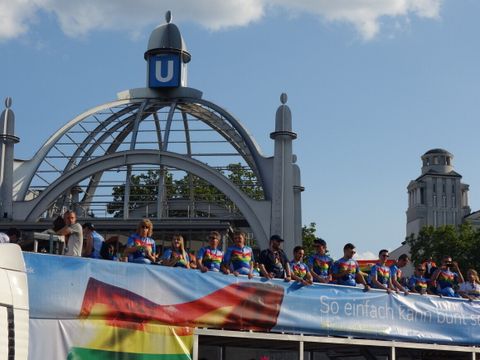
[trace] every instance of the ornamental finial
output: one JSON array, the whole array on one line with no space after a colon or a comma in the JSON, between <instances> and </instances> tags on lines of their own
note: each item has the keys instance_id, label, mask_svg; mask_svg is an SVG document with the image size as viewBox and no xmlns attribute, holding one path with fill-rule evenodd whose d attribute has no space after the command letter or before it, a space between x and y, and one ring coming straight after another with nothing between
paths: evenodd
<instances>
[{"instance_id":1,"label":"ornamental finial","mask_svg":"<svg viewBox=\"0 0 480 360\"><path fill-rule=\"evenodd\" d=\"M167 23L171 23L172 19L172 15L170 10L168 10L165 15L165 18Z\"/></svg>"}]
</instances>

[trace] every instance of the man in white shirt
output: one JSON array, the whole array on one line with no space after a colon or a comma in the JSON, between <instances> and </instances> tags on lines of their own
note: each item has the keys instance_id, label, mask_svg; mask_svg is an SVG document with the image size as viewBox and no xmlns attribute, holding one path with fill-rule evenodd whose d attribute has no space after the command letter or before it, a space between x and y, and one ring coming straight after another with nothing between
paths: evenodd
<instances>
[{"instance_id":1,"label":"man in white shirt","mask_svg":"<svg viewBox=\"0 0 480 360\"><path fill-rule=\"evenodd\" d=\"M57 231L57 235L65 235L66 247L65 255L74 256L82 256L83 238L83 230L81 225L76 222L76 213L72 211L68 211L64 214L64 218L66 225L65 227Z\"/></svg>"}]
</instances>

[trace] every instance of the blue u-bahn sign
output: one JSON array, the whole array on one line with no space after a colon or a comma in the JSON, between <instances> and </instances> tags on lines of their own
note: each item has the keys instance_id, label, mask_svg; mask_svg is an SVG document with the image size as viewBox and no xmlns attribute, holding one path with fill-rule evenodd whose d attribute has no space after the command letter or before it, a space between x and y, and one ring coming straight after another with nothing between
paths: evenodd
<instances>
[{"instance_id":1,"label":"blue u-bahn sign","mask_svg":"<svg viewBox=\"0 0 480 360\"><path fill-rule=\"evenodd\" d=\"M149 87L153 88L170 87L180 87L181 71L181 60L179 54L162 54L149 57Z\"/></svg>"}]
</instances>

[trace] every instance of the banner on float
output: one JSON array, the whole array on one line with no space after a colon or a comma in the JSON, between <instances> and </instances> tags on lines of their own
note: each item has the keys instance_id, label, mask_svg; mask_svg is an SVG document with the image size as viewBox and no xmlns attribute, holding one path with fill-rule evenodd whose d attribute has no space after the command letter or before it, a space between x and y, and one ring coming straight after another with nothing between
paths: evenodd
<instances>
[{"instance_id":1,"label":"banner on float","mask_svg":"<svg viewBox=\"0 0 480 360\"><path fill-rule=\"evenodd\" d=\"M297 283L257 278L251 279L211 272L207 273L191 270L150 265L144 265L30 253L25 255L29 286L31 319L41 320L46 319L76 320L75 324L59 343L74 346L67 339L73 339L81 327L101 324L114 331L101 341L104 352L109 346L118 347L117 338L133 338L139 343L138 336L149 334L156 336L168 336L152 328L165 325L173 338L189 339L187 328L204 327L238 330L277 331L323 335L351 336L364 338L474 345L480 343L480 303L426 296L395 294L390 295L380 291L364 292L358 288L318 284L311 286L301 286ZM32 325L31 337L35 343L40 328ZM132 335L122 337L118 329L132 331ZM191 340L181 340L185 345L178 345L188 351ZM94 346L85 339L83 346Z\"/></svg>"},{"instance_id":2,"label":"banner on float","mask_svg":"<svg viewBox=\"0 0 480 360\"><path fill-rule=\"evenodd\" d=\"M99 320L36 319L30 319L30 331L31 335L29 349L30 359L59 359L78 360L82 359L89 360L112 359L135 360L190 360L193 343L193 328L187 328L167 326L152 323L145 324L140 327L138 323L118 322L114 324Z\"/></svg>"}]
</instances>

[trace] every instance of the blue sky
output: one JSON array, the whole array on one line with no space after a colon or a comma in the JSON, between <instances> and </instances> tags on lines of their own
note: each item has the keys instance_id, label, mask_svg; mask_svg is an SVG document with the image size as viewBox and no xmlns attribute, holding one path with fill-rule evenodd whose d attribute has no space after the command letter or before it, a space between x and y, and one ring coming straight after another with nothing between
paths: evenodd
<instances>
[{"instance_id":1,"label":"blue sky","mask_svg":"<svg viewBox=\"0 0 480 360\"><path fill-rule=\"evenodd\" d=\"M345 242L355 242L360 253L377 253L380 248L395 249L405 237L407 199L406 185L420 175L420 156L431 148L444 148L454 154L454 168L470 186L470 205L473 211L480 209L480 158L477 151L480 129L480 43L478 39L480 2L473 0L331 0L289 2L281 0L197 0L131 2L114 0L71 2L55 0L0 1L0 97L12 96L16 120L16 134L21 140L14 150L17 158L30 158L52 133L81 112L115 98L118 91L145 86L145 63L143 56L151 30L164 21L164 12L170 8L193 57L189 65L189 86L202 90L205 98L227 109L248 128L268 156L274 151L270 137L281 92L286 92L293 115L293 126L298 135L293 147L302 171L303 195L303 223L317 222L318 236L326 238L334 258L340 255Z\"/></svg>"}]
</instances>

